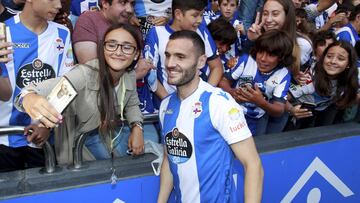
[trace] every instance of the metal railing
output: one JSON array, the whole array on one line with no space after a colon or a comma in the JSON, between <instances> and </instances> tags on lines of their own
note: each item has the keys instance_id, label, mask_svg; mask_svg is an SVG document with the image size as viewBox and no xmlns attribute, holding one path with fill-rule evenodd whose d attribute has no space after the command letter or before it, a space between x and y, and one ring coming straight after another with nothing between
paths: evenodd
<instances>
[{"instance_id":1,"label":"metal railing","mask_svg":"<svg viewBox=\"0 0 360 203\"><path fill-rule=\"evenodd\" d=\"M78 137L75 140L75 142L73 150L73 166L69 167L73 170L81 170L83 167L84 169L82 153L84 144L87 137L87 133L83 133L85 134L82 134ZM156 122L158 121L158 114L156 113L152 114L145 114L144 117L144 124L146 124Z\"/></svg>"},{"instance_id":2,"label":"metal railing","mask_svg":"<svg viewBox=\"0 0 360 203\"><path fill-rule=\"evenodd\" d=\"M56 168L55 161L55 155L54 151L52 147L48 141L46 141L42 147L44 151L45 164L45 168L41 169L42 174L43 173L47 173L49 174L55 172ZM2 136L10 134L23 134L25 129L25 127L23 126L8 126L6 127L0 127L0 136Z\"/></svg>"}]
</instances>

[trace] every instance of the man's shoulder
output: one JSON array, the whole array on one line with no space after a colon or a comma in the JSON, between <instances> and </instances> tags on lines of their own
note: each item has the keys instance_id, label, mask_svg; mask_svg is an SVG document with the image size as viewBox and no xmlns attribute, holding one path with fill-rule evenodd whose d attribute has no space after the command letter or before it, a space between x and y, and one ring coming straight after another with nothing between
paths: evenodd
<instances>
[{"instance_id":1,"label":"man's shoulder","mask_svg":"<svg viewBox=\"0 0 360 203\"><path fill-rule=\"evenodd\" d=\"M52 21L48 21L48 25L49 29L54 30L52 31L56 31L56 29L59 29L64 31L65 32L70 33L70 31L67 27L63 25Z\"/></svg>"},{"instance_id":2,"label":"man's shoulder","mask_svg":"<svg viewBox=\"0 0 360 203\"><path fill-rule=\"evenodd\" d=\"M98 19L103 17L100 11L87 11L83 13L79 16L78 20L85 19Z\"/></svg>"}]
</instances>

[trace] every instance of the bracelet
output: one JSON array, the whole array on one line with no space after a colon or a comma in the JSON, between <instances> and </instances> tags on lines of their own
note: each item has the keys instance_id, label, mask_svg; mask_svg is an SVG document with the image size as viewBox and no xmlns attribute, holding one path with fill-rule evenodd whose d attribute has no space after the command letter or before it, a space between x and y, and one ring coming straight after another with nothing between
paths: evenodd
<instances>
[{"instance_id":1,"label":"bracelet","mask_svg":"<svg viewBox=\"0 0 360 203\"><path fill-rule=\"evenodd\" d=\"M131 129L135 127L135 126L139 127L143 132L143 123L140 121L135 121L131 123Z\"/></svg>"}]
</instances>

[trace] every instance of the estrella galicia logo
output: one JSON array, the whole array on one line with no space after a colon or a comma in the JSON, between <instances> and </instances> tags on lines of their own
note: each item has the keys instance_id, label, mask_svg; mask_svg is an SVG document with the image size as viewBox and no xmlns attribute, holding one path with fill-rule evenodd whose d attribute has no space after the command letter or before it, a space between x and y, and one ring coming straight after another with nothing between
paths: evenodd
<instances>
[{"instance_id":1,"label":"estrella galicia logo","mask_svg":"<svg viewBox=\"0 0 360 203\"><path fill-rule=\"evenodd\" d=\"M16 78L16 83L19 88L23 88L28 85L32 82L37 83L51 78L55 78L56 76L54 69L48 64L44 63L39 59L35 59L32 63L27 64L21 67L18 72Z\"/></svg>"},{"instance_id":2,"label":"estrella galicia logo","mask_svg":"<svg viewBox=\"0 0 360 203\"><path fill-rule=\"evenodd\" d=\"M192 146L190 142L187 137L178 130L178 128L174 128L174 129L166 134L165 138L165 142L169 158L173 163L178 164L183 163L189 160L192 154Z\"/></svg>"}]
</instances>

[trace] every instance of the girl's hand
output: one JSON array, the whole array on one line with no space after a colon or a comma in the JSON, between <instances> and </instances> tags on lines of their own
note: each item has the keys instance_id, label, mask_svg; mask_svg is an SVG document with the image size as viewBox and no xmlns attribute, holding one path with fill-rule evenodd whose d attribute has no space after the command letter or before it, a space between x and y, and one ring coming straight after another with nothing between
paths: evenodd
<instances>
[{"instance_id":1,"label":"girl's hand","mask_svg":"<svg viewBox=\"0 0 360 203\"><path fill-rule=\"evenodd\" d=\"M294 107L289 110L291 111L289 111L291 115L292 115L297 119L305 118L313 116L311 111L307 110L309 109L301 108L301 105L297 105L295 106Z\"/></svg>"},{"instance_id":2,"label":"girl's hand","mask_svg":"<svg viewBox=\"0 0 360 203\"><path fill-rule=\"evenodd\" d=\"M310 74L309 73L305 73L301 71L299 71L298 75L295 76L295 80L299 83L297 84L304 85L305 85L312 81L312 78Z\"/></svg>"},{"instance_id":3,"label":"girl's hand","mask_svg":"<svg viewBox=\"0 0 360 203\"><path fill-rule=\"evenodd\" d=\"M247 34L249 40L254 41L260 36L262 35L262 28L264 24L264 22L260 22L260 12L257 12L257 17L256 15L255 23L253 23L251 27L248 29Z\"/></svg>"},{"instance_id":4,"label":"girl's hand","mask_svg":"<svg viewBox=\"0 0 360 203\"><path fill-rule=\"evenodd\" d=\"M46 98L40 95L34 93L30 93L26 95L25 95L23 99L23 107L28 115L34 120L36 120L43 124L44 126L48 128L55 128L57 123L62 123L62 119L63 119L62 115L56 111L54 107L48 102Z\"/></svg>"},{"instance_id":5,"label":"girl's hand","mask_svg":"<svg viewBox=\"0 0 360 203\"><path fill-rule=\"evenodd\" d=\"M143 132L141 128L137 126L133 126L131 130L131 133L128 140L128 147L131 151L132 150L133 155L139 155L144 153L144 143Z\"/></svg>"}]
</instances>

